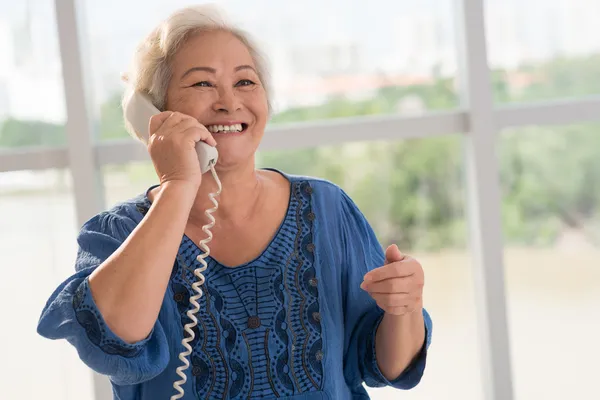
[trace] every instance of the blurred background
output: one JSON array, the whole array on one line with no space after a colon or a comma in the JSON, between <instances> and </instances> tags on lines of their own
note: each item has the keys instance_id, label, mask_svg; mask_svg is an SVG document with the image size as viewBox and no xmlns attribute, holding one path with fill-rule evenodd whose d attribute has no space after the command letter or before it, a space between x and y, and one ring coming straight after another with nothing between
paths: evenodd
<instances>
[{"instance_id":1,"label":"blurred background","mask_svg":"<svg viewBox=\"0 0 600 400\"><path fill-rule=\"evenodd\" d=\"M340 185L358 202L383 244L394 243L420 259L426 271L425 304L434 319L434 338L423 382L413 390L368 389L373 399L441 400L446 399L476 400L486 398L484 369L480 336L487 326L478 316L480 282L475 277L475 268L485 268L474 261L471 237L483 232L472 232L470 221L477 216L467 198L472 183L466 175L468 147L469 119L479 118L480 106L471 109L464 100L466 87L490 84L495 158L475 166L481 173L498 171L499 208L489 208L502 223L502 238L486 248L500 248L504 295L491 300L506 307L507 330L498 334L508 340L514 400L600 399L597 375L600 352L600 18L600 0L488 0L483 3L484 31L473 21L460 22L460 5L481 7L481 1L425 0L306 0L294 2L230 0L217 2L262 43L272 63L276 111L267 132L268 146L259 153L258 165L279 168L286 172L323 177ZM124 130L119 102L123 87L120 79L139 40L172 11L191 2L151 0L0 0L0 311L5 325L0 332L0 397L4 399L101 400L92 375L67 343L45 341L34 333L40 312L51 291L72 271L76 248L75 237L93 195L95 208L105 208L141 192L156 181L152 164ZM106 156L88 160L97 181L94 193L80 193L73 137L67 135L68 105L64 90L71 78L63 73L66 45L59 40L59 24L69 19L58 15L56 6L77 9L76 23L80 32L82 65L87 74L83 86L89 105L89 154ZM461 49L461 33L484 37L488 52L473 54L473 48ZM490 70L469 83L463 65L486 59ZM415 128L381 132L379 121L384 120ZM347 124L352 134L327 137L339 124ZM306 142L296 137L286 146L285 134L308 133ZM440 116L456 122L455 127L438 123Z\"/></svg>"}]
</instances>

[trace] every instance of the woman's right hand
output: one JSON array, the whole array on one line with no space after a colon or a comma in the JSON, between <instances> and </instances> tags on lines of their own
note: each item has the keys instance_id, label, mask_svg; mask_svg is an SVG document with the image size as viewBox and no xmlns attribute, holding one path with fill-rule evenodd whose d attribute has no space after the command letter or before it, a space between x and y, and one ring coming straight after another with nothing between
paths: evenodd
<instances>
[{"instance_id":1,"label":"woman's right hand","mask_svg":"<svg viewBox=\"0 0 600 400\"><path fill-rule=\"evenodd\" d=\"M204 141L210 145L215 146L216 142L208 130L193 117L179 112L165 111L153 116L150 121L150 137L148 143L148 149L161 185L168 182L182 182L191 184L198 188L201 182L202 175L198 158L195 148L197 142Z\"/></svg>"}]
</instances>

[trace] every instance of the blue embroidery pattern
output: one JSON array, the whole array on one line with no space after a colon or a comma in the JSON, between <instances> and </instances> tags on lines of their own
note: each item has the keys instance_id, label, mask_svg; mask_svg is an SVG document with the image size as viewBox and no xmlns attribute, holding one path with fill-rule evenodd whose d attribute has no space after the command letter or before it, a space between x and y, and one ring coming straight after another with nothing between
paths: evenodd
<instances>
[{"instance_id":1,"label":"blue embroidery pattern","mask_svg":"<svg viewBox=\"0 0 600 400\"><path fill-rule=\"evenodd\" d=\"M89 340L94 344L102 349L105 353L113 355L119 355L128 358L136 357L142 351L143 347L121 343L114 339L110 339L100 323L101 317L96 310L90 303L92 301L91 296L87 296L88 279L86 278L78 287L75 292L73 297L72 304L77 321L84 329Z\"/></svg>"},{"instance_id":2,"label":"blue embroidery pattern","mask_svg":"<svg viewBox=\"0 0 600 400\"><path fill-rule=\"evenodd\" d=\"M193 347L192 368L197 393L200 398L238 398L256 399L271 396L279 397L320 390L322 386L322 345L318 295L314 263L313 227L315 216L311 208L312 187L306 182L294 182L288 213L278 233L262 255L249 264L229 269L209 258L204 289L205 294L200 300L201 309ZM200 265L195 259L201 250L185 236L171 278L171 286L181 319L182 327L189 321L185 313L189 308L188 302L194 277L192 270Z\"/></svg>"}]
</instances>

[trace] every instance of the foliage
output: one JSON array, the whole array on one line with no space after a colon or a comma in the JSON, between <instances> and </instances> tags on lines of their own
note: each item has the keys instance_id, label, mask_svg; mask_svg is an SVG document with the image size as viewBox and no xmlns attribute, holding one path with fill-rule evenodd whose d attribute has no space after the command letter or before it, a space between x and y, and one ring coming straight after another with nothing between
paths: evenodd
<instances>
[{"instance_id":1,"label":"foliage","mask_svg":"<svg viewBox=\"0 0 600 400\"><path fill-rule=\"evenodd\" d=\"M289 173L323 177L341 185L359 205L374 227L383 243L395 242L406 249L432 250L466 245L465 185L462 150L463 138L458 134L454 136L387 142L372 142L367 136L363 142L290 151L260 152L258 160L259 166L278 168ZM503 221L506 240L511 243L546 245L556 240L566 228L583 232L592 240L596 240L600 223L600 124L583 124L563 127L527 127L502 132L498 141L498 154L503 195ZM600 94L600 54L576 59L558 58L540 65L524 65L516 71L492 71L492 85L496 103L523 102ZM417 105L422 111L453 109L459 105L454 79L440 78L431 83L401 87L392 86L381 88L369 98L358 100L337 96L318 106L286 109L273 117L272 124L278 124L358 116L403 113L408 105ZM37 121L23 121L9 119L0 126L0 147L56 146L65 144L64 127ZM101 140L127 138L122 122L119 94L102 105L98 133Z\"/></svg>"}]
</instances>

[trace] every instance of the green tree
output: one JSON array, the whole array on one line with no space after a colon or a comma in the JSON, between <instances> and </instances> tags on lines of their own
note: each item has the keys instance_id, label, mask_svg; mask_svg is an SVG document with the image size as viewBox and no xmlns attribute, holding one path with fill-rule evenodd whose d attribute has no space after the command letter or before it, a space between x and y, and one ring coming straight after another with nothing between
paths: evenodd
<instances>
[{"instance_id":1,"label":"green tree","mask_svg":"<svg viewBox=\"0 0 600 400\"><path fill-rule=\"evenodd\" d=\"M9 118L1 125L0 134L0 147L8 148L12 148L34 146L60 146L66 144L66 136L64 126L35 120L31 121Z\"/></svg>"},{"instance_id":2,"label":"green tree","mask_svg":"<svg viewBox=\"0 0 600 400\"><path fill-rule=\"evenodd\" d=\"M600 147L600 124L584 124L555 128L533 127L516 129L503 134L500 148L502 181L504 190L504 219L507 235L511 240L522 243L549 244L563 228L577 229L584 232L588 230L588 225L596 219L600 210L600 158L598 154ZM591 240L597 240L590 231Z\"/></svg>"},{"instance_id":3,"label":"green tree","mask_svg":"<svg viewBox=\"0 0 600 400\"><path fill-rule=\"evenodd\" d=\"M99 140L108 140L123 139L129 136L124 126L121 103L121 94L119 93L110 97L101 107L100 113L99 136Z\"/></svg>"},{"instance_id":4,"label":"green tree","mask_svg":"<svg viewBox=\"0 0 600 400\"><path fill-rule=\"evenodd\" d=\"M359 205L374 226L382 243L396 242L404 248L430 250L463 245L466 237L464 209L464 178L461 135L398 141L372 142L366 136L362 142L289 151L259 152L258 167L275 167L290 173L323 177L341 185ZM503 219L506 242L545 245L553 242L564 228L581 230L593 238L600 239L600 124L581 124L563 127L526 127L503 132L498 138L498 152L503 192ZM561 58L538 64L525 65L515 70L494 70L491 76L495 103L524 102L596 94L600 93L600 53L589 57ZM387 86L378 90L370 97L358 100L336 95L318 106L291 108L276 114L271 121L271 125L360 116L395 114L403 112L405 105L421 107L423 111L451 109L459 106L455 80L438 76L432 83L407 86ZM37 121L24 121L9 119L0 127L0 147L65 145L64 127ZM98 132L100 140L124 139L128 137L123 125L120 94L115 94L101 108ZM151 168L144 168L142 174L152 174Z\"/></svg>"}]
</instances>

